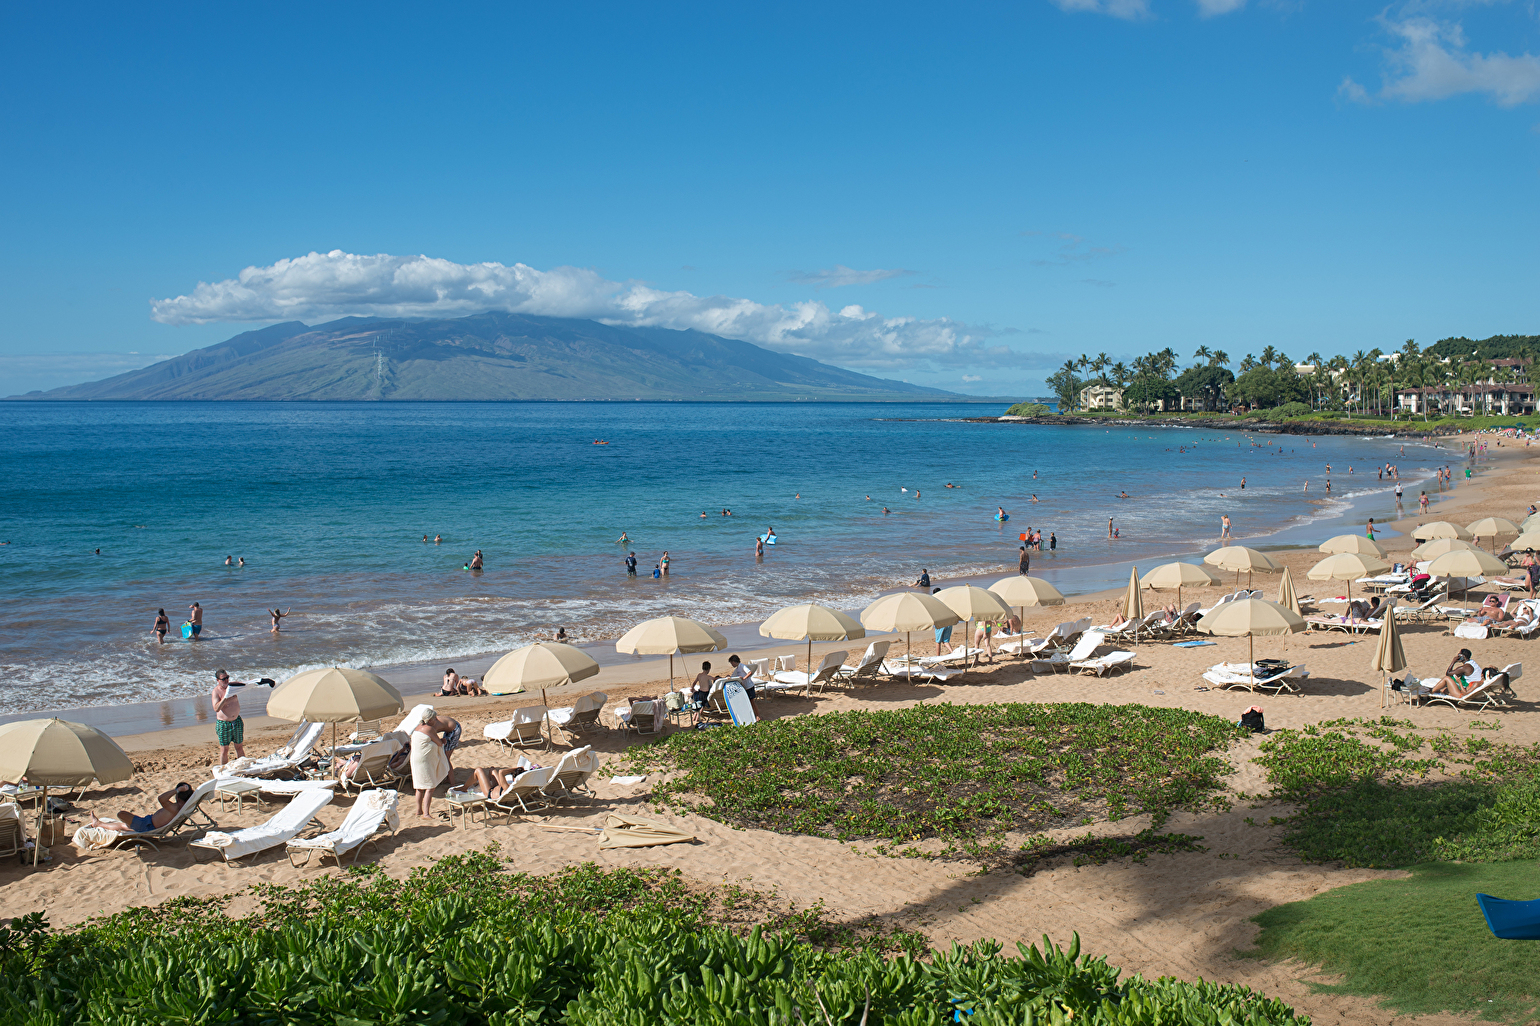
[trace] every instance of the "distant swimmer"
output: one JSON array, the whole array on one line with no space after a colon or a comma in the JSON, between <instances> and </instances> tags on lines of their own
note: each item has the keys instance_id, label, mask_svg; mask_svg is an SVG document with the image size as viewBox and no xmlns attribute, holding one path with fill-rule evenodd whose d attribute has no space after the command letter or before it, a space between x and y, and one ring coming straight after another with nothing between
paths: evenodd
<instances>
[{"instance_id":1,"label":"distant swimmer","mask_svg":"<svg viewBox=\"0 0 1540 1026\"><path fill-rule=\"evenodd\" d=\"M794 497L795 499L799 499L801 498L800 493L799 491Z\"/></svg>"},{"instance_id":2,"label":"distant swimmer","mask_svg":"<svg viewBox=\"0 0 1540 1026\"><path fill-rule=\"evenodd\" d=\"M914 494L915 498L918 499L921 497L921 494L917 489Z\"/></svg>"},{"instance_id":3,"label":"distant swimmer","mask_svg":"<svg viewBox=\"0 0 1540 1026\"><path fill-rule=\"evenodd\" d=\"M229 566L233 566L233 556L227 555L224 565Z\"/></svg>"},{"instance_id":4,"label":"distant swimmer","mask_svg":"<svg viewBox=\"0 0 1540 1026\"><path fill-rule=\"evenodd\" d=\"M1003 507L997 506L997 519L1004 520L1008 515Z\"/></svg>"},{"instance_id":5,"label":"distant swimmer","mask_svg":"<svg viewBox=\"0 0 1540 1026\"><path fill-rule=\"evenodd\" d=\"M1123 499L1127 499L1132 497L1125 491L1120 491L1117 497Z\"/></svg>"},{"instance_id":6,"label":"distant swimmer","mask_svg":"<svg viewBox=\"0 0 1540 1026\"><path fill-rule=\"evenodd\" d=\"M1034 492L1031 496L1030 502L1037 503L1041 500L1037 497Z\"/></svg>"},{"instance_id":7,"label":"distant swimmer","mask_svg":"<svg viewBox=\"0 0 1540 1026\"><path fill-rule=\"evenodd\" d=\"M568 641L568 636L564 626L558 626L553 637L554 642L565 643Z\"/></svg>"},{"instance_id":8,"label":"distant swimmer","mask_svg":"<svg viewBox=\"0 0 1540 1026\"><path fill-rule=\"evenodd\" d=\"M100 557L101 553L101 552L100 548L96 548L94 554Z\"/></svg>"},{"instance_id":9,"label":"distant swimmer","mask_svg":"<svg viewBox=\"0 0 1540 1026\"><path fill-rule=\"evenodd\" d=\"M1038 472L1034 469L1033 476L1033 480L1037 480L1038 478Z\"/></svg>"},{"instance_id":10,"label":"distant swimmer","mask_svg":"<svg viewBox=\"0 0 1540 1026\"><path fill-rule=\"evenodd\" d=\"M427 535L425 533L422 537L422 541L423 543L427 543L429 539Z\"/></svg>"},{"instance_id":11,"label":"distant swimmer","mask_svg":"<svg viewBox=\"0 0 1540 1026\"><path fill-rule=\"evenodd\" d=\"M868 493L866 496L865 494L865 501L871 501L870 496Z\"/></svg>"},{"instance_id":12,"label":"distant swimmer","mask_svg":"<svg viewBox=\"0 0 1540 1026\"><path fill-rule=\"evenodd\" d=\"M436 534L434 538L434 544L440 544L442 540L441 535Z\"/></svg>"},{"instance_id":13,"label":"distant swimmer","mask_svg":"<svg viewBox=\"0 0 1540 1026\"><path fill-rule=\"evenodd\" d=\"M271 633L275 634L280 632L280 623L281 619L289 615L292 609L281 611L276 608L267 610L271 618Z\"/></svg>"},{"instance_id":14,"label":"distant swimmer","mask_svg":"<svg viewBox=\"0 0 1540 1026\"><path fill-rule=\"evenodd\" d=\"M704 511L703 511L699 514L700 518L707 518L708 514Z\"/></svg>"},{"instance_id":15,"label":"distant swimmer","mask_svg":"<svg viewBox=\"0 0 1540 1026\"><path fill-rule=\"evenodd\" d=\"M629 539L627 533L623 531L621 536L617 539L616 544L620 544L625 545L629 544Z\"/></svg>"},{"instance_id":16,"label":"distant swimmer","mask_svg":"<svg viewBox=\"0 0 1540 1026\"><path fill-rule=\"evenodd\" d=\"M730 510L724 507L721 512L721 516L730 516L732 515Z\"/></svg>"},{"instance_id":17,"label":"distant swimmer","mask_svg":"<svg viewBox=\"0 0 1540 1026\"><path fill-rule=\"evenodd\" d=\"M888 507L884 506L882 509L882 512L885 516L891 512Z\"/></svg>"},{"instance_id":18,"label":"distant swimmer","mask_svg":"<svg viewBox=\"0 0 1540 1026\"><path fill-rule=\"evenodd\" d=\"M246 565L245 562L244 557L239 557L237 562L238 568L242 568Z\"/></svg>"},{"instance_id":19,"label":"distant swimmer","mask_svg":"<svg viewBox=\"0 0 1540 1026\"><path fill-rule=\"evenodd\" d=\"M767 541L776 537L773 527L767 528L766 537Z\"/></svg>"}]
</instances>

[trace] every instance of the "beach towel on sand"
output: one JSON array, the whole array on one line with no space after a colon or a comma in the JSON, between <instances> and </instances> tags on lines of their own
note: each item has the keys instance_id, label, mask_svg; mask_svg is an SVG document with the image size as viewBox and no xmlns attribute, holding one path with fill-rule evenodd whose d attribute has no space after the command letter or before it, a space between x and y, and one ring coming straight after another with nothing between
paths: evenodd
<instances>
[{"instance_id":1,"label":"beach towel on sand","mask_svg":"<svg viewBox=\"0 0 1540 1026\"><path fill-rule=\"evenodd\" d=\"M599 848L643 847L693 841L697 838L693 835L679 831L658 822L612 813L606 817L605 829L600 838Z\"/></svg>"},{"instance_id":2,"label":"beach towel on sand","mask_svg":"<svg viewBox=\"0 0 1540 1026\"><path fill-rule=\"evenodd\" d=\"M73 844L82 851L107 847L116 838L122 836L121 832L102 827L81 826L73 835Z\"/></svg>"}]
</instances>

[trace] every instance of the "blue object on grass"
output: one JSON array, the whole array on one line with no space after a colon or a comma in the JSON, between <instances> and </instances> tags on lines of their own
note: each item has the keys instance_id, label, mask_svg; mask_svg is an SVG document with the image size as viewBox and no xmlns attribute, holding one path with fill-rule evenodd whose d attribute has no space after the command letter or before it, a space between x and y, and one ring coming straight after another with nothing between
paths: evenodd
<instances>
[{"instance_id":1,"label":"blue object on grass","mask_svg":"<svg viewBox=\"0 0 1540 1026\"><path fill-rule=\"evenodd\" d=\"M1502 899L1478 892L1476 899L1492 932L1498 939L1531 939L1540 940L1540 900L1519 901Z\"/></svg>"}]
</instances>

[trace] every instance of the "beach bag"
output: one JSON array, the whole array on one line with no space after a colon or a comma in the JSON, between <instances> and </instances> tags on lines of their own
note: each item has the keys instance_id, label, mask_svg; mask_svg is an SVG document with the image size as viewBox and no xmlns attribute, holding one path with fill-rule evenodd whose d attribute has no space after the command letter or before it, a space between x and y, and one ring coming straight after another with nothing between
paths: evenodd
<instances>
[{"instance_id":1,"label":"beach bag","mask_svg":"<svg viewBox=\"0 0 1540 1026\"><path fill-rule=\"evenodd\" d=\"M683 693L672 691L665 695L664 702L666 708L672 711L678 711L682 710L685 704L685 699Z\"/></svg>"},{"instance_id":2,"label":"beach bag","mask_svg":"<svg viewBox=\"0 0 1540 1026\"><path fill-rule=\"evenodd\" d=\"M65 818L59 815L44 815L38 837L39 843L46 847L51 847L57 844L63 844L70 838Z\"/></svg>"},{"instance_id":3,"label":"beach bag","mask_svg":"<svg viewBox=\"0 0 1540 1026\"><path fill-rule=\"evenodd\" d=\"M1265 732L1264 716L1261 710L1253 708L1243 713L1239 721L1238 725L1255 733L1261 733Z\"/></svg>"}]
</instances>

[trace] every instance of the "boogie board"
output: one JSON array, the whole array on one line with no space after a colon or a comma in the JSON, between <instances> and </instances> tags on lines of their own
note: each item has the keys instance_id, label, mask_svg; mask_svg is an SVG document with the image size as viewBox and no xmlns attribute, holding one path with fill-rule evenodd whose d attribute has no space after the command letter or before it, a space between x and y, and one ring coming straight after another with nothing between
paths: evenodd
<instances>
[{"instance_id":1,"label":"boogie board","mask_svg":"<svg viewBox=\"0 0 1540 1026\"><path fill-rule=\"evenodd\" d=\"M192 625L190 621L182 624L181 632L184 639L190 639L193 635Z\"/></svg>"},{"instance_id":2,"label":"boogie board","mask_svg":"<svg viewBox=\"0 0 1540 1026\"><path fill-rule=\"evenodd\" d=\"M996 514L994 519L1001 522L1007 521L1011 518L1009 514L1002 515Z\"/></svg>"},{"instance_id":3,"label":"boogie board","mask_svg":"<svg viewBox=\"0 0 1540 1026\"><path fill-rule=\"evenodd\" d=\"M723 696L734 724L740 726L755 723L757 719L746 691L740 683L732 682L723 686Z\"/></svg>"},{"instance_id":4,"label":"boogie board","mask_svg":"<svg viewBox=\"0 0 1540 1026\"><path fill-rule=\"evenodd\" d=\"M761 535L758 539L768 545L772 545L776 544L776 537L772 535Z\"/></svg>"}]
</instances>

